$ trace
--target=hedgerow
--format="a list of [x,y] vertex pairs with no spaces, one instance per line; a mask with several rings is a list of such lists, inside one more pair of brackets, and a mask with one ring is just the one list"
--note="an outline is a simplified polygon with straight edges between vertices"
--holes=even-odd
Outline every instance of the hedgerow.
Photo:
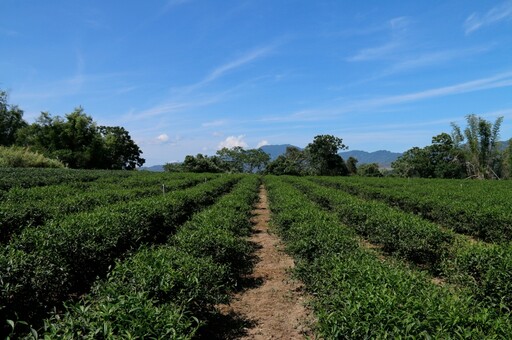
[[[512,334],[510,316],[485,307],[466,290],[454,288],[450,289],[432,284],[424,273],[413,270],[400,262],[389,259],[383,262],[375,254],[360,247],[354,231],[340,224],[335,214],[318,208],[308,197],[276,177],[266,177],[272,213],[278,230],[287,242],[287,248],[297,260],[296,272],[314,298],[313,305],[318,321],[317,331],[320,337],[331,339],[338,338],[483,338],[509,338]],[[305,244],[309,245],[308,249],[302,248]]]
[[176,233],[176,227],[184,222],[195,212],[213,203],[217,197],[227,191],[239,180],[241,176],[224,176],[186,190],[178,191],[155,197],[109,206],[90,212],[71,215],[58,222],[51,222],[39,228],[28,228],[18,235],[0,252],[0,315],[2,320],[11,319],[31,320],[38,317],[71,296],[88,291],[93,281],[99,276],[103,276],[116,259],[141,245],[162,242],[171,234]]
[[0,204],[0,244],[8,241],[12,234],[19,233],[27,226],[34,227],[39,226],[50,220],[57,220],[67,217],[71,214],[88,211],[116,203],[121,201],[126,202],[162,194],[162,184],[169,191],[181,189],[194,185],[204,180],[204,176],[192,176],[186,179],[173,179],[159,178],[156,184],[152,177],[138,178],[137,184],[128,185],[122,182],[113,184],[107,184],[95,182],[79,189],[74,185],[58,185],[23,189],[15,188],[6,193],[3,200]]
[[88,338],[138,337],[184,339],[192,338],[200,327],[206,324],[215,304],[228,302],[230,289],[234,287],[237,276],[250,270],[251,264],[249,260],[252,248],[246,240],[240,238],[248,233],[250,226],[249,218],[253,203],[256,198],[259,179],[255,176],[246,176],[230,193],[222,197],[216,204],[196,214],[171,237],[167,245],[141,249],[132,257],[118,263],[105,281],[98,282],[92,292],[77,303],[68,306],[64,314],[58,315],[47,321],[44,331],[46,337],[73,338],[78,336]]

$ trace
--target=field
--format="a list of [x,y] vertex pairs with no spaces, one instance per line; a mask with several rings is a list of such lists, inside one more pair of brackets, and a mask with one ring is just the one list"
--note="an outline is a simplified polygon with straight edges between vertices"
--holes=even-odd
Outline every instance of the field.
[[188,339],[206,334],[217,318],[217,305],[228,303],[254,265],[254,246],[247,238],[251,233],[251,215],[261,185],[268,193],[272,229],[284,240],[287,252],[295,258],[294,276],[302,281],[316,319],[313,331],[323,338],[388,338],[403,337],[446,338],[512,338],[512,210],[510,181],[413,180],[352,177],[301,177],[211,174],[179,174],[117,171],[27,170],[0,170],[0,306],[1,336],[37,338],[165,338]]

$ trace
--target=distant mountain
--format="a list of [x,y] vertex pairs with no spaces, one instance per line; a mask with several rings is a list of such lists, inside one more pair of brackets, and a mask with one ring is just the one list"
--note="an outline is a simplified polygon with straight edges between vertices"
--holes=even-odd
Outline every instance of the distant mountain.
[[[338,153],[346,160],[350,157],[355,157],[358,161],[358,165],[362,164],[371,163],[378,163],[380,167],[387,168],[391,168],[391,163],[397,159],[403,153],[396,153],[384,150],[381,150],[373,152],[369,152],[357,150],[353,150],[349,151],[346,151]],[[282,145],[270,145],[262,146],[261,149],[268,154],[269,154],[272,160],[285,153],[287,147],[297,147],[290,144],[284,144]],[[296,148],[303,149],[298,147]]]
[[385,150],[381,150],[373,152],[369,152],[357,150],[353,150],[349,151],[346,151],[339,153],[345,161],[350,157],[355,157],[358,161],[358,165],[369,163],[378,163],[380,167],[386,168],[390,168],[392,163],[403,154],[401,153],[392,152]]
[[271,160],[275,160],[278,156],[282,155],[286,152],[286,148],[289,147],[295,147],[301,149],[303,149],[289,144],[283,144],[281,145],[267,145],[260,147],[260,149],[270,155]]
[[155,172],[163,172],[164,170],[164,166],[162,165],[153,165],[155,166],[143,167],[142,167],[137,170],[143,170]]

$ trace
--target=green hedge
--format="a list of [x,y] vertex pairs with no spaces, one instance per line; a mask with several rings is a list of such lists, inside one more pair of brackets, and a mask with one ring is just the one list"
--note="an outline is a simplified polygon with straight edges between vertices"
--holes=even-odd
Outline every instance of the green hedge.
[[489,242],[507,243],[512,240],[512,211],[509,201],[510,193],[512,186],[510,181],[473,181],[451,180],[357,179],[324,178],[315,181],[337,186],[339,188],[364,197],[382,200],[389,204],[397,206],[406,211],[421,215],[422,217],[438,223],[457,232],[473,236]]
[[375,243],[382,245],[384,251],[401,256],[420,264],[428,264],[434,268],[438,265],[442,257],[448,250],[450,245],[453,241],[453,233],[443,230],[433,223],[424,220],[417,216],[405,213],[390,207],[383,203],[360,199],[342,191],[321,186],[302,178],[288,178],[286,179],[304,191],[317,202],[335,211],[341,221],[353,228],[360,235]]
[[176,227],[184,222],[195,212],[213,203],[218,196],[226,192],[239,180],[241,176],[224,176],[189,189],[170,193],[156,197],[108,206],[91,212],[70,215],[62,221],[47,224],[39,228],[25,229],[20,235],[13,238],[0,254],[0,304],[2,320],[19,318],[23,320],[30,320],[48,311],[70,296],[88,291],[93,281],[99,276],[104,275],[115,260],[130,250],[145,244],[165,241],[166,237],[176,232]]
[[187,339],[192,338],[200,327],[206,324],[214,309],[215,304],[228,302],[229,292],[235,285],[237,276],[250,270],[251,263],[249,259],[252,248],[247,240],[240,238],[248,234],[250,227],[249,219],[253,203],[257,196],[258,178],[254,176],[246,176],[229,194],[224,196],[214,205],[196,214],[171,237],[167,245],[139,250],[134,256],[117,264],[107,280],[98,282],[91,294],[86,296],[81,302],[70,305],[63,315],[56,315],[45,323],[45,336],[52,338],[113,338],[122,337]]
[[318,321],[317,332],[321,338],[332,339],[347,338],[351,339],[394,338],[510,338],[512,334],[512,325],[509,314],[502,314],[486,307],[465,290],[438,286],[431,283],[428,276],[392,259],[381,260],[372,252],[360,248],[354,231],[340,224],[336,214],[321,209],[310,201],[308,197],[278,177],[267,177],[266,182],[268,186],[273,220],[287,244],[287,248],[296,259],[296,273],[314,299],[313,304]]
[[153,184],[154,178],[138,178],[138,184],[125,185],[123,182],[114,184],[88,183],[85,188],[77,188],[78,185],[62,185],[39,187],[27,189],[12,188],[0,203],[0,243],[6,243],[12,235],[18,233],[28,226],[33,227],[39,226],[50,220],[59,220],[71,214],[88,211],[116,203],[121,201],[126,202],[162,194],[161,184],[164,183],[167,191],[179,190],[196,184],[203,181],[203,176],[191,176],[187,179],[170,180],[165,178],[158,178],[158,182]]

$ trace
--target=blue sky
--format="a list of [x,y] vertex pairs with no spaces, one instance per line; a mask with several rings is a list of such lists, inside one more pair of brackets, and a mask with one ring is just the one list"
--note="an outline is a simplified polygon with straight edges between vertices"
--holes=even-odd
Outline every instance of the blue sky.
[[500,115],[506,117],[501,130],[502,139],[512,138],[512,1],[368,1],[236,0],[70,1],[1,0],[0,5],[0,88],[9,92],[11,103],[19,105],[25,112],[25,118],[31,123],[43,110],[62,117],[79,105],[100,124],[125,127],[143,151],[147,166],[181,160],[188,154],[212,154],[222,146],[241,146],[252,148],[265,144],[291,144],[303,147],[319,134],[333,134],[342,138],[351,149],[404,151],[412,147],[430,144],[431,136],[451,130],[450,121],[463,125],[466,114],[474,113],[493,121]]

